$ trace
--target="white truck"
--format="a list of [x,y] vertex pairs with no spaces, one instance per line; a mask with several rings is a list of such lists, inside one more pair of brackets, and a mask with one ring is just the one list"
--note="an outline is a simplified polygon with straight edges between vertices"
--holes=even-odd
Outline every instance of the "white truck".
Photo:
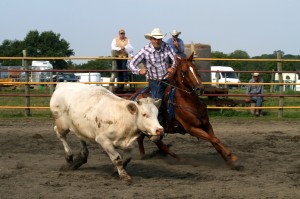
[[[211,66],[211,78],[212,86],[217,87],[222,87],[235,88],[239,86],[238,84],[234,84],[234,83],[239,83],[241,82],[233,68],[229,66]],[[215,83],[233,83],[233,84],[229,84],[225,85],[226,84],[221,84],[218,86],[219,85]]]

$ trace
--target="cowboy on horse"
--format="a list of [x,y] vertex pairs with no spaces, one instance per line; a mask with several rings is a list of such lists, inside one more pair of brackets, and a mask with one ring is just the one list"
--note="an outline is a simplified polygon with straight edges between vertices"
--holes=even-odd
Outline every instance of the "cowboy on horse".
[[[210,123],[206,104],[198,97],[203,93],[204,89],[196,67],[192,62],[193,58],[193,53],[187,58],[182,58],[175,56],[174,51],[166,44],[162,40],[163,36],[157,27],[149,34],[144,35],[151,43],[142,48],[138,54],[134,56],[130,63],[129,67],[134,74],[146,75],[149,82],[149,88],[143,88],[132,95],[131,99],[138,99],[144,97],[151,93],[151,97],[163,99],[160,108],[160,114],[164,120],[161,124],[166,128],[165,133],[175,133],[179,132],[183,134],[188,133],[194,137],[203,139],[209,141],[220,154],[229,166],[233,167],[237,157],[231,153],[215,135],[211,124]],[[167,145],[162,142],[163,136],[151,138],[160,150],[176,158],[180,158],[176,154],[170,151]],[[145,154],[143,143],[144,136],[142,134],[138,140],[141,155]],[[140,63],[145,63],[145,69],[140,69],[136,66]],[[172,65],[169,67],[168,59],[172,59]],[[172,85],[169,84],[167,78],[172,81]]]

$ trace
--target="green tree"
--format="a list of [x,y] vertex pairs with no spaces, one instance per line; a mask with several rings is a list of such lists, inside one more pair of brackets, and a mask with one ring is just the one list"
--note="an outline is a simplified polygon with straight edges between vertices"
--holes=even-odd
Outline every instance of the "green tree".
[[[249,62],[241,61],[229,61],[228,63],[235,71],[244,71],[249,70]],[[235,50],[234,52],[230,53],[228,57],[232,59],[248,59],[250,58],[249,54],[245,51],[241,50]],[[241,72],[239,74],[240,81],[246,81],[248,78],[249,74]]]
[[[211,57],[214,58],[228,58],[228,55],[223,53],[223,52],[218,51],[214,51],[211,53]],[[211,61],[211,65],[214,66],[224,66],[228,65],[228,61],[218,60],[214,61]]]
[[[0,56],[6,56],[13,57],[22,56],[22,51],[25,50],[27,51],[27,56],[34,57],[68,57],[75,54],[73,49],[70,49],[70,44],[64,39],[62,39],[60,34],[56,34],[52,31],[47,31],[39,33],[37,30],[35,30],[28,33],[23,41],[14,40],[14,41],[6,40],[5,39],[0,47]],[[55,69],[63,69],[68,68],[69,64],[63,60],[55,60],[51,62]],[[21,65],[21,60],[6,60],[8,61],[3,61],[2,65]]]
[[[9,40],[4,40],[2,44],[1,46],[0,44],[0,56],[7,57],[17,57],[22,56],[22,49],[24,49],[24,43],[20,41],[16,40],[13,41]],[[22,61],[20,60],[4,60],[1,64],[5,66],[11,66],[15,65],[18,66],[22,65]]]

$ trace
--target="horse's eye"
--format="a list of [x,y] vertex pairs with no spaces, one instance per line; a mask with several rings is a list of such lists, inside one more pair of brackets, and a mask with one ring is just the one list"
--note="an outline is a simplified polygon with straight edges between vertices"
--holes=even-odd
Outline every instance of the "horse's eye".
[[142,116],[148,118],[148,115],[145,113],[143,113]]

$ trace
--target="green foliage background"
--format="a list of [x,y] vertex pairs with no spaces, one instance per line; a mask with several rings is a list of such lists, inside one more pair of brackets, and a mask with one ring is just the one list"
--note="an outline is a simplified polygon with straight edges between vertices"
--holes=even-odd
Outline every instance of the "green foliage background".
[[[4,40],[0,46],[0,57],[18,57],[23,56],[21,51],[26,50],[27,52],[27,56],[34,57],[67,57],[75,55],[74,49],[70,49],[70,45],[65,39],[61,38],[61,35],[52,31],[39,32],[36,30],[31,30],[23,40]],[[269,71],[276,70],[277,68],[276,62],[252,62],[230,61],[225,61],[220,60],[216,61],[212,61],[210,65],[231,66],[237,71],[251,71],[255,70],[260,71]],[[55,69],[98,69],[100,70],[111,69],[111,61],[107,60],[92,60],[82,64],[75,64],[71,61],[59,60],[50,61]],[[275,51],[271,54],[263,54],[259,56],[250,57],[246,51],[240,50],[235,50],[234,52],[227,54],[217,51],[211,52],[212,58],[220,58],[259,59],[275,59],[277,51]],[[283,70],[288,71],[300,71],[300,62],[285,62],[283,66]],[[4,66],[22,66],[21,60],[0,60],[0,64]],[[289,54],[285,55],[284,52],[280,51],[283,55],[282,59],[300,59],[300,55],[291,55]],[[251,75],[248,73],[241,73],[240,78],[242,82],[247,82]],[[266,81],[271,81],[271,74],[262,74],[263,79]],[[106,74],[102,74],[109,77],[110,73]]]

